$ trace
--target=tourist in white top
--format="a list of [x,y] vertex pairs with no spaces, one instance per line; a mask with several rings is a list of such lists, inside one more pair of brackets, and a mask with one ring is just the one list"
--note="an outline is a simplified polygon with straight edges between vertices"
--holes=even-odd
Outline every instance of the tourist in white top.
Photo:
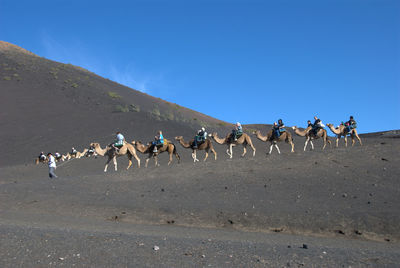
[[48,157],[49,176],[51,178],[57,178],[57,175],[55,174],[56,164],[54,156],[49,152],[47,155]]

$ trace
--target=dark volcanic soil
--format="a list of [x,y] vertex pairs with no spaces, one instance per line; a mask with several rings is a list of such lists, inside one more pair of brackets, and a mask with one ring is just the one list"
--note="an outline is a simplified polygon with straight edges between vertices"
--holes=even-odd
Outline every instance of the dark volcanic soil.
[[[160,167],[113,171],[112,165],[107,175],[102,172],[104,159],[81,159],[63,163],[56,169],[60,179],[48,180],[46,165],[23,165],[0,168],[2,176],[0,198],[2,246],[1,266],[12,266],[15,255],[24,266],[59,264],[83,266],[146,266],[183,267],[187,266],[300,267],[378,266],[395,267],[400,260],[400,216],[398,179],[400,175],[398,152],[400,148],[400,139],[382,136],[364,137],[364,146],[342,147],[320,151],[321,141],[317,142],[317,150],[290,154],[288,145],[280,145],[283,153],[266,156],[265,144],[255,141],[258,150],[255,159],[248,155],[244,158],[239,157],[240,148],[234,148],[234,160],[227,159],[224,146],[216,145],[219,153],[217,161],[211,160],[194,164],[190,160],[190,152],[178,147],[184,161],[166,167],[167,155],[160,155]],[[120,170],[128,163],[125,159],[119,158]],[[303,139],[295,138],[297,148],[302,148]],[[159,252],[153,249],[154,245],[160,246]]]

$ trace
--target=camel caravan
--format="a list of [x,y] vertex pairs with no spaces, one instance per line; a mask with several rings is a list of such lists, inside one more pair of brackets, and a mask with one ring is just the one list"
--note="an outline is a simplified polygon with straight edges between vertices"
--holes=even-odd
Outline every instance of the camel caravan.
[[[162,130],[158,132],[153,141],[145,144],[140,141],[135,141],[127,142],[124,137],[120,132],[116,132],[116,140],[112,143],[103,148],[96,142],[91,143],[89,149],[84,149],[81,153],[72,147],[71,151],[64,155],[56,152],[54,156],[56,162],[67,161],[73,159],[79,159],[83,157],[99,156],[103,156],[107,158],[104,168],[104,172],[107,172],[109,163],[113,161],[115,171],[117,171],[117,158],[126,155],[128,159],[127,171],[133,164],[133,160],[135,160],[139,169],[141,162],[136,152],[146,155],[145,165],[146,169],[150,160],[153,159],[155,167],[159,166],[158,159],[158,155],[164,152],[168,152],[169,158],[168,165],[172,164],[174,155],[179,164],[181,158],[177,151],[176,145],[170,140],[163,138]],[[256,151],[251,138],[247,133],[244,133],[241,125],[239,122],[234,125],[234,129],[223,137],[219,137],[216,131],[208,135],[204,127],[197,131],[193,139],[185,141],[183,136],[176,136],[175,139],[182,147],[191,151],[191,156],[194,163],[200,161],[197,157],[197,151],[205,151],[204,162],[208,159],[210,153],[214,154],[214,161],[217,161],[217,153],[214,148],[213,141],[219,144],[227,146],[226,154],[228,155],[229,159],[233,159],[233,147],[243,145],[243,152],[240,157],[245,157],[248,145],[253,150],[252,156],[255,156]],[[284,142],[289,144],[291,148],[290,153],[294,152],[294,144],[292,134],[287,129],[280,118],[277,123],[275,122],[272,128],[264,137],[258,129],[251,132],[258,139],[269,144],[269,152],[267,148],[267,155],[271,154],[275,147],[279,155],[281,152],[277,143]],[[314,147],[313,141],[320,139],[323,141],[323,151],[328,143],[331,146],[327,131],[319,118],[315,117],[314,124],[309,120],[306,128],[301,129],[296,126],[291,127],[295,134],[305,138],[304,150],[305,152],[309,143],[312,151]],[[357,139],[362,146],[362,142],[356,131],[357,125],[352,115],[350,120],[344,123],[343,122],[336,128],[331,124],[326,125],[336,136],[336,147],[338,147],[339,140],[343,136],[347,148],[347,134],[351,137],[353,147]],[[36,164],[48,162],[47,156],[42,151],[35,161]]]

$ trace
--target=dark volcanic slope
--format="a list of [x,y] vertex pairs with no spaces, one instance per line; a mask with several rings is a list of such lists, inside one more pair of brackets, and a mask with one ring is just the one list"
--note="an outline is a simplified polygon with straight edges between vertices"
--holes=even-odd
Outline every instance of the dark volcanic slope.
[[55,62],[37,56],[23,49],[8,43],[0,41],[0,139],[3,152],[0,156],[0,165],[4,165],[29,162],[41,151],[53,151],[58,150],[64,153],[74,146],[82,150],[89,142],[98,141],[103,143],[111,141],[115,132],[120,129],[129,141],[134,138],[145,141],[151,139],[158,129],[162,129],[168,138],[178,135],[191,135],[201,125],[218,128],[223,127],[226,123],[175,104],[158,99],[103,78],[81,68],[72,65]]

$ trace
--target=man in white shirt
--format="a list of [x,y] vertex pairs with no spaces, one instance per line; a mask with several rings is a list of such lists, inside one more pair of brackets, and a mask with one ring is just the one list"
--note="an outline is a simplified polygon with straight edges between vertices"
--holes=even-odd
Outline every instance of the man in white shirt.
[[56,164],[54,156],[49,152],[47,155],[48,159],[49,175],[50,178],[56,178],[59,177],[55,174]]

